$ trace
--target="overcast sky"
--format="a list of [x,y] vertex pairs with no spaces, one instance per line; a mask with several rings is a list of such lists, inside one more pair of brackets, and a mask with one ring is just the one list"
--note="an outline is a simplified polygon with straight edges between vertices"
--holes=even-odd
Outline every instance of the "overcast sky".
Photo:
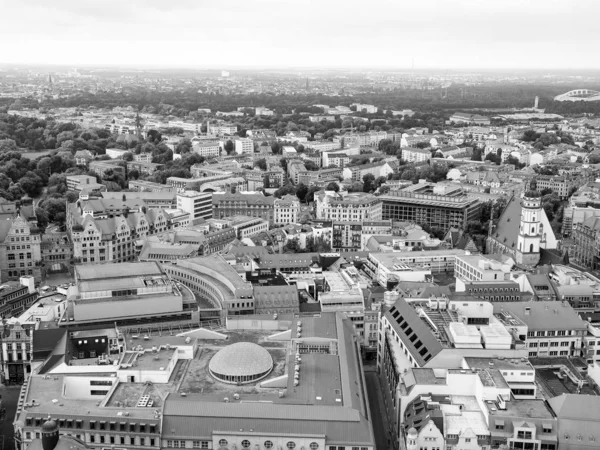
[[519,68],[528,69],[561,68],[565,69],[600,68],[600,0],[237,0],[5,0],[0,3],[0,63],[34,64],[147,66],[232,68],[241,67],[342,67],[365,68],[389,67],[410,68],[413,56],[416,68],[464,69],[471,68]]

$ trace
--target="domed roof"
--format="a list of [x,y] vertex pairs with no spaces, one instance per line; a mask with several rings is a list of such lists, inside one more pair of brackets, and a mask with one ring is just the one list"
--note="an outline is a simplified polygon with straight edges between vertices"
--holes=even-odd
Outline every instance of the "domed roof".
[[58,426],[56,422],[53,420],[46,420],[48,421],[44,422],[41,428],[42,433],[50,433],[54,432],[58,430]]
[[211,360],[209,364],[209,370],[214,373],[219,375],[234,376],[254,376],[269,371],[273,365],[272,357],[266,349],[256,344],[247,342],[238,342],[230,345],[220,350]]

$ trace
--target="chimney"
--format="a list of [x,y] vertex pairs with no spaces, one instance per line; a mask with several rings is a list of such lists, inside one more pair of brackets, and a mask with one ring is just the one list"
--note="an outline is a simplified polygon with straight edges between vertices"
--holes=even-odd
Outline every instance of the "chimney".
[[43,450],[54,450],[57,445],[59,441],[59,428],[57,424],[54,420],[48,420],[43,424],[41,428],[41,432],[42,446]]

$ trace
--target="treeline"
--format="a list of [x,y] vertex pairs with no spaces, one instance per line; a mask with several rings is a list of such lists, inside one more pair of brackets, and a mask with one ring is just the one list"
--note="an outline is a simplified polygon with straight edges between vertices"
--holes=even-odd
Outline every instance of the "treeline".
[[[355,102],[373,104],[383,109],[411,109],[423,111],[432,111],[477,108],[519,108],[532,107],[536,96],[540,96],[540,107],[547,108],[551,112],[565,112],[569,111],[586,112],[597,111],[597,104],[591,103],[576,106],[571,102],[553,102],[553,98],[557,95],[583,86],[548,85],[542,84],[516,84],[488,82],[473,86],[461,84],[453,84],[447,88],[440,88],[431,83],[422,82],[420,86],[412,88],[369,88],[369,92],[349,95],[330,96],[318,93],[277,94],[268,92],[248,94],[207,93],[205,87],[200,84],[169,92],[150,91],[140,87],[126,87],[120,92],[100,92],[95,94],[84,92],[64,98],[49,100],[44,103],[45,107],[86,107],[113,108],[119,106],[133,106],[143,112],[184,117],[200,108],[209,108],[214,111],[233,111],[242,106],[265,106],[272,109],[278,114],[289,114],[296,110],[318,114],[318,109],[312,108],[314,104],[340,105],[347,106]],[[35,98],[24,98],[11,102],[18,103],[18,107],[40,107]],[[585,86],[592,89],[596,86]]]

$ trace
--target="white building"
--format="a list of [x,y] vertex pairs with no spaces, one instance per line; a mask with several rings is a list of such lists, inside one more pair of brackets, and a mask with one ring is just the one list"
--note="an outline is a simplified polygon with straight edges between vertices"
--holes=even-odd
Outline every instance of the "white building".
[[110,157],[112,159],[121,159],[124,154],[128,152],[130,152],[130,150],[119,149],[117,148],[107,148],[106,151],[106,155]]
[[250,154],[254,153],[254,143],[251,139],[245,138],[239,138],[234,140],[235,146],[235,152],[238,154]]
[[213,157],[218,157],[220,154],[220,146],[218,141],[202,141],[194,144],[192,148],[192,152],[197,154],[206,158]]
[[183,191],[185,192],[177,194],[177,208],[185,212],[189,213],[190,217],[189,216],[190,221],[200,218],[205,219],[212,218],[212,192]]
[[282,198],[274,200],[274,224],[281,224],[283,225],[291,223],[298,223],[300,212],[300,200],[295,196],[291,195],[287,195]]

